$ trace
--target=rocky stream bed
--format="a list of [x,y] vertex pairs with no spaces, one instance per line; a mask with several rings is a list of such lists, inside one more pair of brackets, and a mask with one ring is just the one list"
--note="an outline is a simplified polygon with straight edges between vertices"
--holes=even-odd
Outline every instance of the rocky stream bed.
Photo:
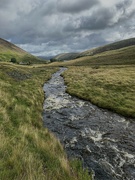
[[93,172],[93,176],[95,180],[135,180],[135,120],[121,116],[107,110],[99,108],[91,103],[71,96],[65,92],[66,88],[64,81],[61,75],[66,69],[62,68],[52,76],[51,80],[44,84],[45,97],[43,117],[45,127],[46,127],[51,131],[59,138],[65,149],[69,158],[75,157],[81,159],[84,167]]

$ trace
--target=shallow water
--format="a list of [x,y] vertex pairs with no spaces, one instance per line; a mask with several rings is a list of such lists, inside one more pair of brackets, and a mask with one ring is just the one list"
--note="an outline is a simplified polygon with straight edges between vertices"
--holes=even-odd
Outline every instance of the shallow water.
[[59,75],[67,69],[62,68],[52,76],[51,80],[47,82],[44,86],[45,95],[44,110],[43,115],[44,125],[58,137],[63,145],[69,157],[76,157],[82,160],[83,166],[88,168],[93,174],[95,180],[135,180],[135,120],[127,118],[125,118],[114,113],[97,107],[89,102],[73,97],[66,93],[65,92],[66,87],[63,78]]

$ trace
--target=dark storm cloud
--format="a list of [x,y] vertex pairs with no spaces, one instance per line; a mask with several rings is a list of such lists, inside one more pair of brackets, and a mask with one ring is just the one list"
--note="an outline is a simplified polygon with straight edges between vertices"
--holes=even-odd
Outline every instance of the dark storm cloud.
[[105,29],[105,28],[110,26],[110,22],[114,14],[113,15],[113,11],[107,8],[101,8],[103,9],[99,9],[95,11],[89,16],[86,16],[82,17],[77,21],[80,21],[79,28],[82,29],[87,29],[94,30]]
[[77,13],[91,8],[95,5],[99,3],[98,0],[82,0],[84,1],[80,0],[67,0],[69,1],[65,0],[58,0],[57,3],[58,10],[59,10],[64,13]]
[[3,38],[8,39],[12,42],[18,45],[28,51],[37,54],[46,54],[50,55],[62,52],[75,51],[81,51],[104,44],[110,42],[130,37],[134,35],[134,30],[135,24],[134,20],[135,10],[135,3],[131,0],[109,0],[111,1],[103,0],[37,0],[12,0],[12,2],[8,0],[0,0],[0,36]]
[[122,4],[122,2],[117,4],[112,8],[105,7],[107,8],[101,7],[97,8],[89,15],[82,16],[76,19],[76,23],[73,23],[73,21],[66,25],[65,30],[70,31],[87,30],[104,30],[104,29],[112,27],[117,25],[121,25],[121,23],[123,23],[127,21],[135,15],[135,11],[128,12],[127,10],[130,6],[132,2],[133,1],[124,1]]

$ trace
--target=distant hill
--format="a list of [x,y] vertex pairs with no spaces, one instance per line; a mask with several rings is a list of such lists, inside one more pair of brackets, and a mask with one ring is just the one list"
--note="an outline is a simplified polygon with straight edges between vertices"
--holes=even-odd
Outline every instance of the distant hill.
[[55,56],[37,56],[38,58],[48,61]]
[[43,61],[37,57],[34,56],[20,48],[13,44],[1,38],[0,39],[0,61],[10,62],[11,60],[11,58],[15,58],[18,64],[19,63],[25,64],[30,63],[41,63],[45,62]]
[[[96,48],[96,49],[95,51],[91,50],[84,52],[80,57],[70,61],[66,62],[60,62],[54,63],[54,65],[65,66],[93,66],[97,67],[101,65],[135,65],[135,45],[133,45],[135,42],[135,38],[127,40],[126,40],[114,43],[111,46],[110,44],[103,47]],[[108,49],[104,49],[104,47],[108,47]],[[98,51],[97,52],[96,50],[100,50]],[[110,47],[110,51],[109,49]]]
[[107,45],[92,49],[85,51],[81,53],[77,56],[77,58],[87,56],[93,56],[93,55],[101,53],[107,51],[120,49],[126,47],[135,45],[135,38],[130,38],[132,39],[128,39],[112,43]]
[[52,62],[59,61],[65,61],[72,60],[87,56],[94,56],[94,55],[109,51],[115,50],[119,50],[119,49],[128,47],[133,46],[135,45],[135,38],[131,38],[129,39],[128,39],[116,42],[103,46],[102,46],[92,49],[79,53],[63,53],[53,57],[51,59]]
[[80,54],[78,53],[63,53],[61,54],[60,54],[56,56],[55,55],[52,59],[51,57],[51,61],[65,61],[74,59]]

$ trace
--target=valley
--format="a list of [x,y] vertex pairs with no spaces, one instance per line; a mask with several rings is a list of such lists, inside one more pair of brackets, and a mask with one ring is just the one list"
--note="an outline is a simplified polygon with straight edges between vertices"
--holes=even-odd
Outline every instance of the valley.
[[[135,166],[134,168],[135,151],[134,131],[135,125],[135,48],[134,38],[80,53],[67,53],[56,56],[58,58],[58,62],[47,63],[4,40],[0,38],[0,135],[1,139],[0,146],[0,179],[24,179],[83,180],[112,180],[131,180],[135,178]],[[11,62],[12,57],[16,59],[16,62]]]

